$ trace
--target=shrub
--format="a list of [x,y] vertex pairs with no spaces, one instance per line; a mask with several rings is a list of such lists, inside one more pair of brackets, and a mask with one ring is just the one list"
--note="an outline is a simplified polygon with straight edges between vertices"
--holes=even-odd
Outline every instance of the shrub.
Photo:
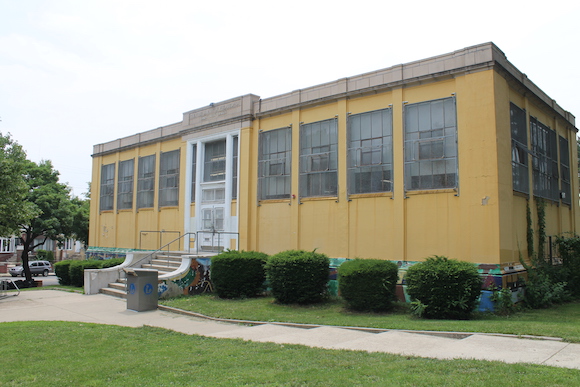
[[75,260],[70,264],[69,271],[70,281],[70,285],[78,287],[84,287],[84,269],[96,269],[101,268],[102,261],[94,260]]
[[571,299],[570,293],[566,289],[566,282],[560,282],[554,283],[547,274],[535,271],[535,268],[530,271],[528,271],[528,280],[525,284],[525,293],[524,300],[525,306],[533,309],[546,308],[550,306],[568,301]]
[[59,284],[68,286],[71,285],[71,281],[69,272],[70,266],[73,261],[74,260],[63,260],[65,261],[61,261],[54,264],[54,271],[59,280]]
[[344,262],[338,267],[338,284],[339,293],[346,302],[349,309],[364,311],[385,311],[392,308],[392,302],[395,297],[395,290],[398,277],[398,268],[396,264],[390,261],[371,259],[357,259]]
[[219,297],[224,298],[254,297],[259,294],[264,290],[263,286],[265,281],[265,264],[268,257],[266,254],[252,251],[240,251],[230,250],[222,253],[211,258],[211,267],[210,271],[211,279],[215,291]]
[[307,304],[319,302],[325,299],[327,295],[327,285],[329,277],[329,260],[326,255],[317,253],[298,250],[288,250],[274,255],[269,258],[266,265],[266,271],[273,295],[278,302],[285,304],[297,303],[298,304]]
[[567,283],[566,289],[575,297],[580,297],[580,236],[576,235],[572,235],[570,236],[557,236],[555,243],[558,248],[562,261],[562,265],[552,269],[560,271],[559,280]]
[[39,249],[41,250],[36,250],[36,258],[39,260],[45,260],[51,262],[51,263],[54,262],[54,255],[53,251],[47,250],[43,250]]
[[416,313],[426,318],[461,319],[469,318],[476,306],[481,289],[481,280],[475,266],[471,263],[454,260],[439,256],[434,256],[409,268],[406,275],[407,291],[410,297],[415,300]]
[[117,266],[121,264],[125,261],[125,258],[114,258],[112,259],[102,260],[98,261],[102,263],[101,264],[100,268],[107,268]]

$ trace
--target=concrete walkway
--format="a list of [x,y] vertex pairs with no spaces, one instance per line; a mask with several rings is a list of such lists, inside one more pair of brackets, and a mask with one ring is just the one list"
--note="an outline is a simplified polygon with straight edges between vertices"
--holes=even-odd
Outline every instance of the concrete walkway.
[[250,325],[220,321],[177,313],[167,308],[144,312],[126,310],[126,300],[104,295],[87,295],[51,290],[24,291],[17,296],[0,299],[0,322],[19,321],[74,321],[136,327],[147,325],[169,329],[187,334],[194,334],[219,338],[239,338],[253,341],[303,345],[331,349],[358,350],[442,359],[453,359],[458,358],[501,361],[508,363],[530,363],[580,369],[580,344],[567,343],[557,339],[537,338],[519,338],[507,335],[480,334],[445,332],[420,332],[393,330],[369,330],[327,326],[283,325],[268,323],[257,323]]

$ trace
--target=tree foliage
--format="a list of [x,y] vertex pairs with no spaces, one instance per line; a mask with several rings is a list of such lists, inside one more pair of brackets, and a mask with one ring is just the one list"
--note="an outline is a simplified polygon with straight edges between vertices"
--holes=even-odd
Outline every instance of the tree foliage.
[[59,173],[53,167],[51,161],[42,161],[38,163],[28,161],[24,180],[28,187],[25,201],[32,205],[35,214],[19,224],[21,232],[23,246],[22,259],[24,269],[28,280],[32,279],[28,266],[29,253],[49,239],[56,241],[61,241],[72,234],[75,208],[70,198],[70,190],[65,184],[59,183]]
[[0,236],[10,236],[18,233],[18,228],[19,224],[35,215],[34,208],[30,203],[25,200],[27,194],[28,186],[23,178],[28,162],[26,158],[26,154],[20,145],[11,138],[10,133],[4,136],[0,131]]

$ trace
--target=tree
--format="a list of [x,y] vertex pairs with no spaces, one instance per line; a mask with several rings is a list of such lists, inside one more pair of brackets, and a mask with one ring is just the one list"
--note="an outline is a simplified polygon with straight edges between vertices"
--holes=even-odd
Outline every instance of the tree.
[[26,154],[20,145],[11,138],[10,134],[4,136],[0,131],[0,236],[11,236],[18,233],[18,225],[36,215],[35,208],[25,200],[27,195],[28,187],[24,178],[28,162],[26,158]]
[[28,186],[28,191],[24,200],[34,207],[34,216],[19,224],[22,234],[23,249],[22,256],[22,262],[27,281],[31,281],[32,277],[28,264],[29,253],[49,239],[56,241],[61,241],[72,234],[73,218],[75,207],[70,198],[70,190],[66,185],[59,183],[59,172],[53,169],[51,161],[42,161],[38,164],[28,161],[24,178]]
[[89,231],[90,199],[81,199],[77,197],[73,197],[71,200],[74,208],[73,216],[72,229],[72,233],[78,241],[82,242],[85,247],[88,243]]

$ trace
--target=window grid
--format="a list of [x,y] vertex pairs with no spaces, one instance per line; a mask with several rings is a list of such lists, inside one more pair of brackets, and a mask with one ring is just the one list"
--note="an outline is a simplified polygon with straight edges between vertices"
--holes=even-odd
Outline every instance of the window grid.
[[232,172],[232,199],[237,199],[238,174],[238,136],[233,136],[233,149]]
[[118,178],[117,189],[117,209],[132,209],[133,205],[133,193],[134,171],[134,158],[129,160],[119,162]]
[[530,128],[533,154],[534,154],[532,166],[533,170],[533,179],[534,195],[550,200],[559,201],[558,170],[557,149],[557,133],[539,121],[534,117],[530,117]]
[[570,171],[569,144],[567,139],[559,135],[560,157],[560,170],[561,198],[562,202],[566,204],[571,205],[571,194]]
[[458,184],[457,173],[457,133],[455,97],[442,99],[406,105],[404,114],[405,136],[405,190],[445,189],[450,188],[457,188]]
[[349,146],[348,151],[348,168],[349,194],[392,191],[392,108],[348,116],[348,125]]
[[100,211],[104,211],[113,210],[114,200],[114,192],[115,170],[115,164],[102,165],[101,170],[100,202]]
[[292,143],[291,132],[291,128],[282,128],[259,133],[259,155],[258,174],[259,196],[260,200],[275,199],[284,199],[290,197],[291,177],[291,147]]
[[160,156],[159,196],[159,207],[168,206],[177,206],[179,203],[179,168],[180,150],[174,150],[176,151],[162,152]]
[[514,104],[510,102],[510,122],[512,142],[512,168],[513,190],[527,194],[529,193],[528,157],[527,133],[526,118],[526,114],[525,110],[521,109]]
[[197,144],[193,144],[192,147],[192,165],[191,186],[191,202],[193,203],[195,202],[196,186],[196,177],[197,155]]
[[140,157],[138,163],[138,172],[137,195],[137,208],[152,208],[154,204],[155,174],[155,169],[156,155],[149,155],[151,156]]
[[205,143],[204,172],[204,182],[224,181],[226,173],[226,140],[222,139],[214,142]]
[[305,197],[328,196],[336,196],[338,187],[337,166],[338,162],[337,157],[337,119],[332,119],[301,125],[300,132],[300,196]]

